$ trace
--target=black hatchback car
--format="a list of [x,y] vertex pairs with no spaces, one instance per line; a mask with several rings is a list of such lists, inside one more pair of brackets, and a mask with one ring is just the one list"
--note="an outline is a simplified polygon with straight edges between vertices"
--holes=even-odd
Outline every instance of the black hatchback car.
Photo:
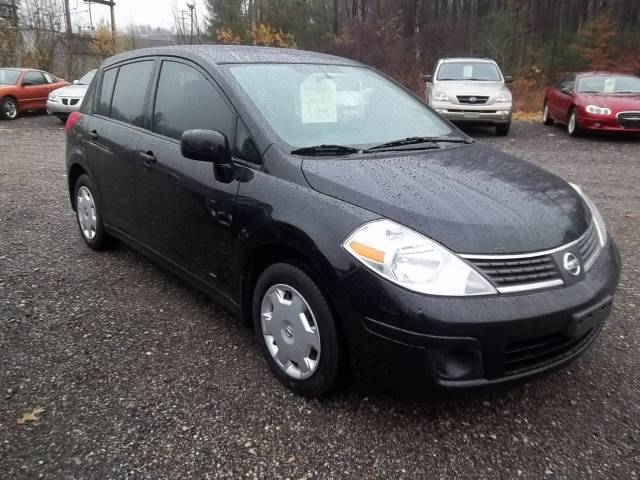
[[349,372],[359,378],[405,378],[426,386],[454,389],[507,383],[555,368],[584,352],[595,339],[609,313],[619,274],[619,257],[598,210],[581,189],[536,166],[474,142],[398,84],[360,63],[332,56],[292,50],[230,46],[194,46],[138,50],[108,58],[97,72],[79,113],[72,114],[66,126],[69,194],[83,240],[93,249],[104,249],[114,237],[131,245],[206,292],[254,327],[264,357],[275,375],[292,390],[313,397],[330,391]]

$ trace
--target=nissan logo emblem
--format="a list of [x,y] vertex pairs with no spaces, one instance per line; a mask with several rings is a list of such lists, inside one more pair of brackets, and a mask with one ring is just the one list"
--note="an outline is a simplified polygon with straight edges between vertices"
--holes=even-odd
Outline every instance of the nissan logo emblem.
[[563,257],[563,268],[569,273],[574,276],[580,275],[581,270],[581,265],[579,260],[572,252],[566,252]]

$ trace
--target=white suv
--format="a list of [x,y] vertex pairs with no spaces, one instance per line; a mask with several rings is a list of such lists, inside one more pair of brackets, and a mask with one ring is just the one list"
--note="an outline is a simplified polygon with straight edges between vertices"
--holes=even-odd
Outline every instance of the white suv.
[[497,135],[507,135],[510,129],[512,108],[512,93],[506,85],[513,80],[511,76],[504,76],[494,60],[483,58],[452,58],[446,57],[437,61],[434,75],[425,75],[426,86],[425,95],[427,103],[439,113],[453,122],[485,124],[495,126]]

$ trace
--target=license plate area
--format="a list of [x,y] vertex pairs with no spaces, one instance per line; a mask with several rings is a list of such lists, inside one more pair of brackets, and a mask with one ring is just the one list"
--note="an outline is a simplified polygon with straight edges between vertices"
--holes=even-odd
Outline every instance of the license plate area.
[[610,312],[612,304],[612,297],[608,296],[597,304],[579,312],[573,313],[567,333],[572,338],[580,337],[592,329],[597,326],[607,318]]
[[464,118],[469,119],[479,119],[481,114],[468,112],[464,114]]

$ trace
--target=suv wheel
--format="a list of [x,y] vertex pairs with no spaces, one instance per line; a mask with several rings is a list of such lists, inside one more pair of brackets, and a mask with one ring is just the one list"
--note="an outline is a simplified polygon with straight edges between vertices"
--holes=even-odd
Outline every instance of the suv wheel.
[[569,113],[567,124],[567,132],[570,136],[574,137],[579,136],[582,132],[578,122],[576,110],[573,107]]
[[4,119],[11,120],[18,118],[18,112],[17,101],[12,98],[8,97],[0,101],[0,117]]
[[109,246],[112,240],[104,230],[97,200],[95,196],[95,189],[89,176],[83,173],[78,179],[75,186],[75,202],[76,216],[81,235],[85,243],[91,248],[95,250],[103,250]]
[[504,136],[508,135],[511,126],[511,122],[504,124],[499,124],[495,125],[495,127],[496,135],[500,136]]
[[549,110],[547,101],[545,101],[543,108],[543,121],[544,125],[548,125],[549,126],[554,124],[554,120],[550,117]]
[[253,296],[253,313],[254,327],[261,350],[270,368],[282,383],[296,393],[310,397],[322,396],[336,387],[340,380],[343,354],[340,344],[336,321],[325,297],[318,285],[307,273],[296,266],[286,263],[278,263],[267,268],[258,279]]

